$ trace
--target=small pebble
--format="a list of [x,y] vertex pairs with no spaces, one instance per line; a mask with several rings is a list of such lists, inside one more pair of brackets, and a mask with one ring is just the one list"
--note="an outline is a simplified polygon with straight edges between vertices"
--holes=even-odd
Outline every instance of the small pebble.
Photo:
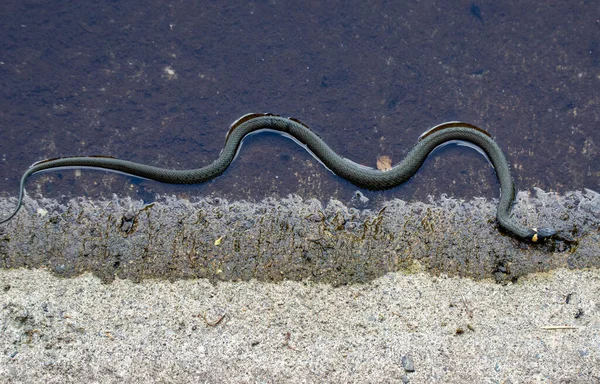
[[357,190],[358,191],[355,191],[354,195],[351,200],[352,200],[353,203],[367,204],[369,202],[369,198],[367,197],[361,192]]
[[412,357],[409,355],[407,355],[402,357],[402,363],[403,367],[406,372],[414,372],[414,363]]

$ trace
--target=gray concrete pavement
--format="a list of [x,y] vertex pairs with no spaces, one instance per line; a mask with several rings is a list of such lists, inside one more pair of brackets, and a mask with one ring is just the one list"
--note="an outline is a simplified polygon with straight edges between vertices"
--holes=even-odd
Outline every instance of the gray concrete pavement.
[[[118,279],[108,285],[89,274],[69,279],[59,278],[43,270],[0,270],[0,383],[57,382],[271,383],[356,382],[467,383],[598,383],[600,375],[600,270],[560,270],[521,278],[517,283],[499,284],[491,281],[416,274],[389,273],[369,283],[337,287],[305,281],[261,282],[221,282],[215,285],[204,279],[171,282],[148,280],[138,283]],[[406,355],[414,363],[414,372],[406,372],[402,360]],[[575,328],[546,330],[542,326],[566,326]]]

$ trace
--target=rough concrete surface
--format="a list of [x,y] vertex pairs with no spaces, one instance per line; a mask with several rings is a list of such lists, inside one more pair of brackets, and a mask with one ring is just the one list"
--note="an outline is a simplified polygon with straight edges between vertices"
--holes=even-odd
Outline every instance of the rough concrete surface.
[[[579,268],[600,267],[600,194],[590,190],[571,192],[563,195],[538,190],[534,193],[520,192],[513,210],[515,219],[530,227],[551,226],[575,240],[571,242],[554,240],[539,244],[529,244],[502,233],[495,221],[496,202],[481,198],[466,200],[444,197],[426,202],[407,203],[397,198],[370,209],[355,208],[361,201],[344,203],[333,199],[324,204],[315,199],[305,200],[296,195],[285,199],[268,199],[258,202],[229,201],[211,196],[193,201],[171,197],[159,199],[151,203],[115,197],[111,200],[71,199],[64,204],[52,199],[26,199],[21,212],[7,224],[0,226],[0,268],[47,268],[60,276],[68,277],[90,272],[107,282],[117,278],[139,281],[150,278],[174,280],[185,278],[207,278],[213,281],[257,280],[274,282],[284,280],[302,281],[306,279],[337,285],[368,282],[389,272],[407,270],[510,281],[530,273],[547,271],[558,268]],[[10,212],[16,204],[15,199],[0,199],[0,212]]]
[[[26,199],[24,209],[0,231],[0,382],[178,382],[289,383],[303,382],[522,383],[596,383],[600,381],[600,194],[589,190],[562,195],[537,191],[536,196],[520,192],[514,210],[516,220],[553,226],[577,238],[573,242],[553,241],[538,245],[526,244],[501,233],[494,222],[495,201],[442,199],[425,203],[386,202],[385,209],[361,209],[332,200],[326,204],[297,197],[249,203],[207,198],[193,202],[167,197],[152,203],[117,198],[107,201],[76,199],[63,203],[49,199]],[[0,199],[2,213],[14,206],[14,199]],[[546,329],[541,327],[567,325],[574,329]]]
[[[90,274],[70,279],[59,278],[43,270],[0,270],[0,383],[46,382],[53,383],[83,382],[308,383],[316,382],[441,383],[598,383],[600,378],[600,274],[598,270],[561,270],[526,276],[515,283],[499,284],[489,280],[475,281],[465,278],[412,274],[390,273],[369,283],[337,287],[308,281],[258,282],[220,282],[215,285],[204,279],[171,282],[147,280],[139,283],[118,279],[107,285]],[[542,326],[566,326],[575,328],[546,330]]]

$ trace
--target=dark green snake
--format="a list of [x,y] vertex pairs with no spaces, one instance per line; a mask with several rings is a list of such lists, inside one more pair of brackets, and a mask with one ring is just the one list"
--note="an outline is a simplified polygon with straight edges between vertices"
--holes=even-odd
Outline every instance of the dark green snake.
[[527,228],[511,219],[510,212],[515,196],[515,190],[508,163],[501,149],[486,132],[470,124],[459,122],[445,123],[434,128],[422,135],[419,141],[403,160],[388,171],[381,171],[359,165],[338,155],[321,139],[306,126],[297,120],[266,114],[250,114],[242,117],[232,125],[227,135],[225,145],[217,160],[202,168],[187,170],[171,170],[108,157],[69,157],[46,160],[33,164],[23,175],[20,183],[18,203],[13,213],[0,223],[4,223],[16,215],[22,204],[25,183],[28,177],[40,171],[65,167],[92,167],[123,172],[132,175],[166,183],[183,184],[193,184],[206,182],[222,174],[234,159],[242,141],[249,134],[264,129],[277,131],[290,136],[302,144],[329,169],[337,175],[360,187],[372,190],[382,190],[396,187],[411,178],[419,169],[431,151],[444,143],[457,140],[474,144],[482,149],[488,157],[495,169],[500,185],[501,193],[497,208],[497,219],[501,227],[518,238],[534,242],[540,241],[554,235],[555,231],[549,228],[535,229]]

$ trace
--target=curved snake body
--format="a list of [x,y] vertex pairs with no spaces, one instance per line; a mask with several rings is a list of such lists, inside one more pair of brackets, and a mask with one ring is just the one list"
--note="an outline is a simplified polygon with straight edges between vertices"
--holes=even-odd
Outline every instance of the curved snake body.
[[44,170],[68,167],[92,167],[123,172],[132,175],[166,183],[183,184],[193,184],[206,182],[222,174],[234,159],[242,141],[247,135],[263,129],[273,130],[289,135],[307,147],[323,164],[337,175],[360,187],[372,190],[382,190],[396,187],[411,178],[419,169],[430,152],[445,142],[459,140],[474,144],[482,149],[488,157],[496,172],[500,185],[501,192],[497,208],[497,219],[501,227],[510,233],[522,239],[535,242],[554,235],[555,231],[549,228],[537,229],[527,228],[513,220],[509,214],[515,197],[515,190],[508,163],[501,149],[486,132],[470,124],[458,122],[445,123],[434,128],[422,135],[419,141],[403,160],[388,171],[383,171],[361,166],[338,155],[321,139],[306,126],[297,120],[266,114],[250,114],[244,116],[234,123],[228,133],[224,147],[219,156],[213,163],[201,168],[185,170],[171,170],[114,158],[102,157],[68,157],[41,161],[31,166],[23,175],[20,182],[18,204],[10,216],[0,222],[3,223],[11,219],[21,208],[25,183],[29,176]]

